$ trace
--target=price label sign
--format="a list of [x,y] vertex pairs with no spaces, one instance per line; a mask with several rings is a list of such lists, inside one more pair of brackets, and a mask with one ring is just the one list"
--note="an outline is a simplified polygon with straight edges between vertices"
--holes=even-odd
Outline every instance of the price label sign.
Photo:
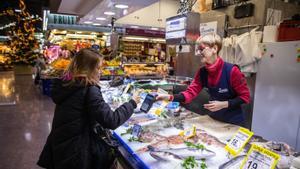
[[274,169],[280,158],[281,157],[277,154],[271,151],[257,145],[253,144],[250,149],[241,166],[240,169]]
[[142,131],[142,129],[141,125],[135,124],[134,125],[132,129],[132,135],[135,137],[139,137]]
[[235,156],[239,154],[242,150],[246,144],[250,139],[253,135],[253,132],[249,131],[248,129],[244,128],[241,127],[237,132],[231,139],[229,142],[225,147],[225,148],[231,155]]

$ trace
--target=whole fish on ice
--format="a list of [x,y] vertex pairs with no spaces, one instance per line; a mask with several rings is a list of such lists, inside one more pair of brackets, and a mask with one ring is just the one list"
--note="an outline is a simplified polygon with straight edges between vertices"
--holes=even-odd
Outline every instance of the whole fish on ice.
[[199,149],[187,147],[183,148],[177,148],[171,149],[173,148],[167,149],[155,149],[154,147],[150,146],[148,146],[148,149],[152,152],[160,152],[175,155],[177,158],[184,159],[191,156],[195,157],[196,160],[207,159],[214,157],[216,154],[216,153],[212,151],[205,148],[203,149]]
[[178,161],[181,160],[179,161],[183,160],[178,156],[172,153],[160,151],[150,151],[150,155],[155,159],[161,161]]
[[237,156],[233,158],[227,162],[223,164],[220,166],[219,165],[219,169],[236,169],[240,168],[241,165],[243,160],[246,156],[247,155],[241,155]]

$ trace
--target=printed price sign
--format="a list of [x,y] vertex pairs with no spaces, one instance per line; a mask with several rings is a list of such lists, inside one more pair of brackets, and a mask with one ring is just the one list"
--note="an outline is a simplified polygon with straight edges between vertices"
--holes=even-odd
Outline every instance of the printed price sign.
[[242,150],[248,141],[249,141],[253,134],[254,133],[248,130],[249,129],[243,128],[241,127],[225,147],[225,148],[228,152],[234,156],[238,155]]
[[142,131],[142,127],[140,125],[136,124],[135,123],[132,129],[132,135],[135,137],[139,137]]
[[279,155],[271,151],[257,145],[253,144],[250,149],[241,166],[240,169],[274,169],[280,157]]

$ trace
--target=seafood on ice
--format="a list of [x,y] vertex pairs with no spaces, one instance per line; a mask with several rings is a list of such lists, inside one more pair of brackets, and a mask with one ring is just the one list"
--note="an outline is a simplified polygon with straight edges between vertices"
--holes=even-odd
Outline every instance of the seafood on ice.
[[[150,155],[154,152],[159,152],[164,153],[170,155],[176,156],[177,159],[184,159],[191,156],[195,157],[196,160],[207,159],[214,157],[216,154],[216,153],[210,150],[205,148],[201,149],[194,148],[188,147],[183,148],[179,148],[161,149],[156,149],[150,146],[148,148],[150,151]],[[157,159],[156,157],[153,158]],[[161,158],[163,158],[162,156]]]
[[246,156],[247,155],[241,155],[237,156],[228,161],[223,164],[219,166],[219,169],[236,169],[240,168],[241,165],[243,161]]
[[[163,148],[182,148],[184,144],[185,141],[188,141],[194,143],[204,143],[209,145],[213,145],[220,148],[224,148],[225,146],[225,144],[223,143],[217,138],[207,133],[206,131],[197,129],[196,132],[196,136],[195,136],[191,138],[187,139],[179,135],[174,135],[166,137],[163,140],[163,136],[159,136],[161,137],[161,139],[151,144],[151,146],[158,149]],[[137,152],[140,153],[144,152],[149,151],[148,147],[144,147],[139,149],[138,148]],[[157,133],[155,137],[158,137]]]

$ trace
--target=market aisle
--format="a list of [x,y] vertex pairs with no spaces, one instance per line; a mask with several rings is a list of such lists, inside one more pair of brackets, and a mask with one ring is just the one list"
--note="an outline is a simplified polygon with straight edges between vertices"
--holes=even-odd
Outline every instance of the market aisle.
[[[0,81],[5,82],[9,81],[11,83],[3,84],[5,83],[0,84],[2,89],[0,91],[0,101],[5,100],[16,100],[16,105],[4,105],[0,106],[0,169],[36,169],[40,168],[36,164],[39,154],[45,142],[47,136],[50,130],[54,107],[54,105],[49,97],[43,96],[37,87],[33,85],[33,81],[30,75],[14,75],[12,71],[8,73],[0,73]],[[9,87],[10,84],[12,88]]]

